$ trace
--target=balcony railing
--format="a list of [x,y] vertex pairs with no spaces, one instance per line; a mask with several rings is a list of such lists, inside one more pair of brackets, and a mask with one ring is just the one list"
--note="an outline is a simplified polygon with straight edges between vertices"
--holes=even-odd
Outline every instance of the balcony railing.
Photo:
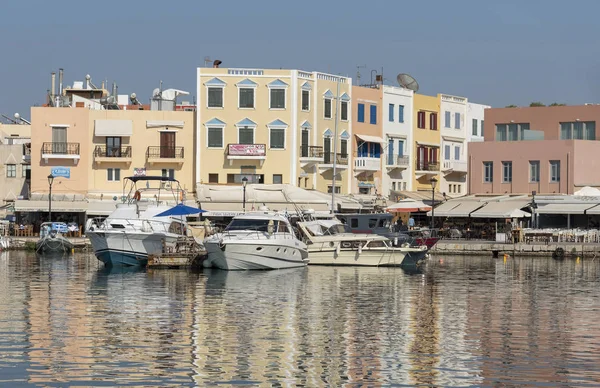
[[80,143],[55,142],[44,142],[42,146],[42,155],[80,155]]
[[436,162],[436,163],[418,161],[416,163],[416,170],[419,171],[439,171],[440,169],[440,164]]
[[[335,157],[335,163],[338,164],[343,165],[347,165],[348,163],[348,154],[337,153]],[[326,164],[333,164],[334,162],[334,154],[330,152],[325,152],[324,155],[324,159],[323,163]]]
[[300,157],[303,158],[323,158],[323,147],[321,146],[314,146],[302,145],[300,148]]
[[409,157],[407,156],[393,155],[388,155],[386,159],[387,166],[408,166],[409,164]]
[[98,145],[95,147],[94,154],[95,157],[118,158],[131,158],[131,146],[123,146],[117,147],[102,145]]
[[354,164],[355,170],[360,171],[379,171],[381,168],[381,161],[380,157],[371,156],[365,155],[359,153],[355,153]]
[[184,147],[160,146],[149,146],[147,150],[146,157],[149,159],[184,159]]

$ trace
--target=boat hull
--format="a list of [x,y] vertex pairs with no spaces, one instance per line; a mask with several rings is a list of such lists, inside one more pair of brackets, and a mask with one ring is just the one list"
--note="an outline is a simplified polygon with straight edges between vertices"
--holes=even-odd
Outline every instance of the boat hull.
[[253,240],[255,241],[241,240],[225,241],[215,238],[204,241],[205,248],[207,252],[207,258],[204,263],[204,267],[211,267],[226,270],[263,270],[282,269],[302,267],[306,266],[308,254],[298,241],[292,240],[288,240],[290,244],[284,245],[280,243],[271,243],[267,240]]
[[421,248],[396,248],[392,249],[381,248],[361,249],[363,250],[351,249],[340,249],[339,252],[335,249],[311,245],[309,248],[310,265],[326,265],[384,267],[406,267],[417,266],[422,263],[425,258],[427,253],[427,249]]
[[148,233],[136,231],[110,231],[88,231],[87,235],[93,247],[96,257],[107,266],[146,266],[148,259],[148,255],[161,254],[163,250],[163,242],[166,244],[175,244],[178,235],[162,233]]
[[67,239],[63,237],[58,235],[53,237],[49,235],[40,239],[36,243],[36,251],[40,253],[67,253],[71,252],[73,248],[73,244]]

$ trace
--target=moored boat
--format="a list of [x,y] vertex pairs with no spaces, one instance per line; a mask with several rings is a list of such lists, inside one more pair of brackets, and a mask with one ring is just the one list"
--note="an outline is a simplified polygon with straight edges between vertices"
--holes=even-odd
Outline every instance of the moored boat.
[[68,253],[72,251],[74,245],[62,234],[67,232],[68,228],[65,223],[57,222],[46,222],[41,224],[40,229],[40,238],[36,243],[36,252],[41,253]]

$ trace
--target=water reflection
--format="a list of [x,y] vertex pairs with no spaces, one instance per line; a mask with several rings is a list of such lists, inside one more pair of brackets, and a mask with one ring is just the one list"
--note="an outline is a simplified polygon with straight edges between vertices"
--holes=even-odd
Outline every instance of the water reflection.
[[32,383],[46,386],[97,385],[108,382],[114,385],[196,385],[229,384],[331,386],[382,385],[468,386],[529,385],[535,383],[548,386],[597,386],[600,382],[599,261],[556,261],[545,259],[435,258],[420,272],[407,272],[400,269],[311,267],[283,271],[259,272],[105,269],[94,258],[80,255],[52,258],[5,251],[0,254],[0,291],[4,297],[0,303],[0,383]]

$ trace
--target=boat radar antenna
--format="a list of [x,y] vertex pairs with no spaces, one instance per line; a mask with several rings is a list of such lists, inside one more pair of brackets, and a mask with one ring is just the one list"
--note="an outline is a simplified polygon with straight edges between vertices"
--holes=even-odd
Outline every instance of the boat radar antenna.
[[419,85],[415,78],[408,74],[404,73],[401,73],[397,75],[397,81],[400,86],[406,89],[412,90],[416,93],[419,89]]

